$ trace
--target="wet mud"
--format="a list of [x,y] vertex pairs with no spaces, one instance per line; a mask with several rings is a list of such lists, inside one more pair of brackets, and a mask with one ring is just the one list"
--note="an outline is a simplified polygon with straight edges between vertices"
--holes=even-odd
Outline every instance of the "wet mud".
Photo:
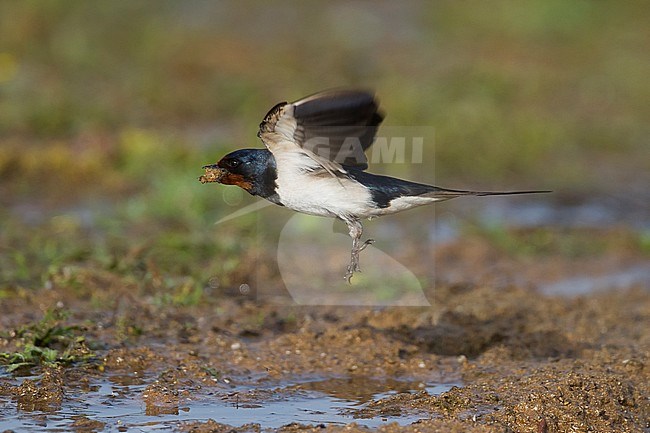
[[[21,326],[39,320],[48,309],[66,309],[72,313],[62,321],[94,356],[61,365],[24,365],[0,375],[0,431],[172,431],[195,432],[293,431],[528,432],[648,432],[650,425],[650,284],[638,270],[644,267],[645,257],[620,251],[594,259],[576,259],[571,265],[552,258],[521,259],[498,253],[481,239],[464,239],[437,249],[438,279],[424,290],[431,307],[305,307],[279,304],[263,297],[263,288],[253,287],[255,295],[228,289],[198,306],[159,306],[99,271],[85,269],[85,282],[104,289],[104,297],[92,301],[72,292],[44,288],[38,292],[14,289],[14,295],[2,301],[0,349],[4,352],[21,351]],[[601,286],[605,275],[619,274],[625,269],[634,269],[637,277],[618,285],[573,293],[546,293],[543,287],[564,282],[570,288],[576,276],[592,275]]]

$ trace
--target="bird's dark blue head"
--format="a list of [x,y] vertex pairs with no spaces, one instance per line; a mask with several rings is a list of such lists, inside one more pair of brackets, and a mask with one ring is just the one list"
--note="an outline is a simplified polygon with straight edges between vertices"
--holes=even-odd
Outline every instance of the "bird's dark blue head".
[[261,196],[266,198],[275,193],[275,180],[277,176],[275,166],[275,160],[270,152],[266,149],[240,149],[226,155],[215,164],[207,165],[203,167],[206,171],[206,175],[200,177],[201,182],[216,182],[228,185],[235,185],[242,188],[251,194]]

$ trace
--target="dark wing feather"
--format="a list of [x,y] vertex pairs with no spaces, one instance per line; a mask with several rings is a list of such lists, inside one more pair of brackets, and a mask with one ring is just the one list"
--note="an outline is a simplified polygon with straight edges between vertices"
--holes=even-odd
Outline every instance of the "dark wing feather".
[[440,201],[446,200],[462,196],[478,196],[511,195],[544,193],[548,193],[552,191],[544,190],[512,191],[476,191],[447,189],[425,184],[413,182],[388,176],[384,176],[353,169],[348,170],[349,176],[365,186],[370,192],[373,199],[381,209],[389,206],[392,200],[401,197],[410,196],[408,197],[419,196],[434,198]]
[[273,133],[275,130],[275,126],[277,123],[284,110],[282,109],[287,105],[287,101],[276,104],[273,108],[272,107],[269,111],[265,116],[259,126],[258,137],[262,139],[265,133]]
[[291,104],[281,103],[269,111],[261,124],[258,135],[272,152],[279,141],[283,139],[291,141],[302,150],[329,171],[344,171],[343,165],[363,170],[367,168],[367,160],[363,152],[372,144],[379,125],[384,118],[378,110],[378,105],[373,95],[364,91],[340,90],[319,93]]

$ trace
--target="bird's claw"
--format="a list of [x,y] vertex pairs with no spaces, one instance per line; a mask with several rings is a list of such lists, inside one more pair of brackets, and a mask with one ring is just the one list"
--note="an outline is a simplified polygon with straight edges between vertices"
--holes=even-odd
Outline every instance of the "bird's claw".
[[374,243],[376,241],[373,239],[368,239],[360,246],[359,251],[359,252],[363,251],[366,247]]
[[353,275],[354,271],[352,269],[350,264],[348,267],[345,275],[344,278],[348,284],[351,284],[351,279]]
[[344,277],[348,284],[351,284],[351,279],[355,272],[361,272],[361,270],[359,266],[358,260],[351,260],[350,264],[348,265],[346,273]]
[[359,253],[365,249],[368,246],[374,243],[374,239],[367,239],[362,245],[358,247],[353,249],[351,253],[351,260],[347,268],[346,273],[344,277],[348,284],[351,284],[351,278],[355,272],[362,272],[359,263]]

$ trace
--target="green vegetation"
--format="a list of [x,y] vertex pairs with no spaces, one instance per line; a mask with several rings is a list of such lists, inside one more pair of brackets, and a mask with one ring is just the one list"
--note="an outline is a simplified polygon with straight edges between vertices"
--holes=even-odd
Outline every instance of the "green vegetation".
[[9,372],[25,367],[40,365],[49,365],[66,364],[89,361],[96,356],[88,346],[86,339],[83,335],[83,330],[77,326],[70,326],[64,324],[68,316],[65,311],[52,309],[47,311],[41,320],[32,324],[23,326],[7,335],[1,337],[14,341],[15,350],[10,352],[0,352],[0,365],[4,365],[5,370]]
[[[102,169],[105,182],[119,182],[125,173],[149,178],[187,158],[210,161],[225,149],[256,143],[254,126],[272,104],[332,86],[361,85],[377,89],[388,111],[387,125],[432,125],[436,130],[435,143],[427,143],[423,173],[429,172],[435,158],[438,176],[498,182],[515,178],[538,179],[552,170],[550,188],[598,176],[575,161],[588,155],[641,154],[648,131],[650,88],[647,78],[650,66],[644,51],[649,37],[646,28],[648,6],[643,3],[532,1],[516,5],[504,1],[467,5],[450,2],[424,3],[405,6],[398,16],[384,5],[366,9],[343,5],[302,4],[295,20],[294,6],[236,2],[187,6],[168,1],[88,4],[82,1],[54,1],[45,6],[32,2],[3,2],[0,8],[0,134],[24,149],[25,142],[38,144],[38,151],[63,164],[64,176]],[[74,169],[67,167],[59,148],[72,149],[82,164]],[[8,169],[5,156],[0,155],[0,169]],[[148,165],[139,165],[145,158],[155,152]]]
[[639,234],[638,239],[637,241],[640,249],[646,254],[650,255],[650,230],[647,230]]
[[602,230],[590,228],[558,228],[548,227],[517,229],[511,229],[498,225],[490,225],[488,226],[468,226],[465,231],[469,234],[478,235],[488,240],[490,244],[511,255],[524,256],[553,256],[568,259],[599,256],[607,252],[618,251],[626,251],[644,255],[648,254],[648,250],[644,236],[625,229],[614,230],[610,228]]
[[[407,3],[396,10],[390,3],[363,5],[341,3],[267,4],[263,2],[176,2],[52,0],[0,2],[0,304],[21,299],[25,293],[46,290],[87,300],[95,308],[117,307],[127,295],[143,296],[152,304],[163,306],[199,305],[224,293],[236,293],[239,285],[259,275],[267,282],[278,276],[273,263],[273,230],[288,213],[271,209],[214,226],[214,222],[255,199],[216,185],[200,185],[201,166],[238,147],[259,145],[255,128],[267,109],[280,100],[297,98],[328,87],[361,86],[376,89],[387,113],[386,126],[433,127],[436,137],[426,137],[423,164],[390,164],[372,169],[451,186],[491,188],[546,188],[558,191],[544,201],[599,192],[617,194],[630,182],[645,186],[650,168],[647,147],[650,89],[648,4],[640,3],[532,0],[521,5],[506,1],[466,4],[452,1]],[[588,235],[546,232],[514,233],[507,228],[489,228],[480,232],[504,250],[526,254],[590,254],[610,247]],[[24,342],[24,362],[65,358],[65,350]],[[638,249],[648,251],[647,233],[637,236]],[[125,334],[138,334],[137,325],[124,325]],[[384,295],[390,299],[392,282],[385,282]]]

